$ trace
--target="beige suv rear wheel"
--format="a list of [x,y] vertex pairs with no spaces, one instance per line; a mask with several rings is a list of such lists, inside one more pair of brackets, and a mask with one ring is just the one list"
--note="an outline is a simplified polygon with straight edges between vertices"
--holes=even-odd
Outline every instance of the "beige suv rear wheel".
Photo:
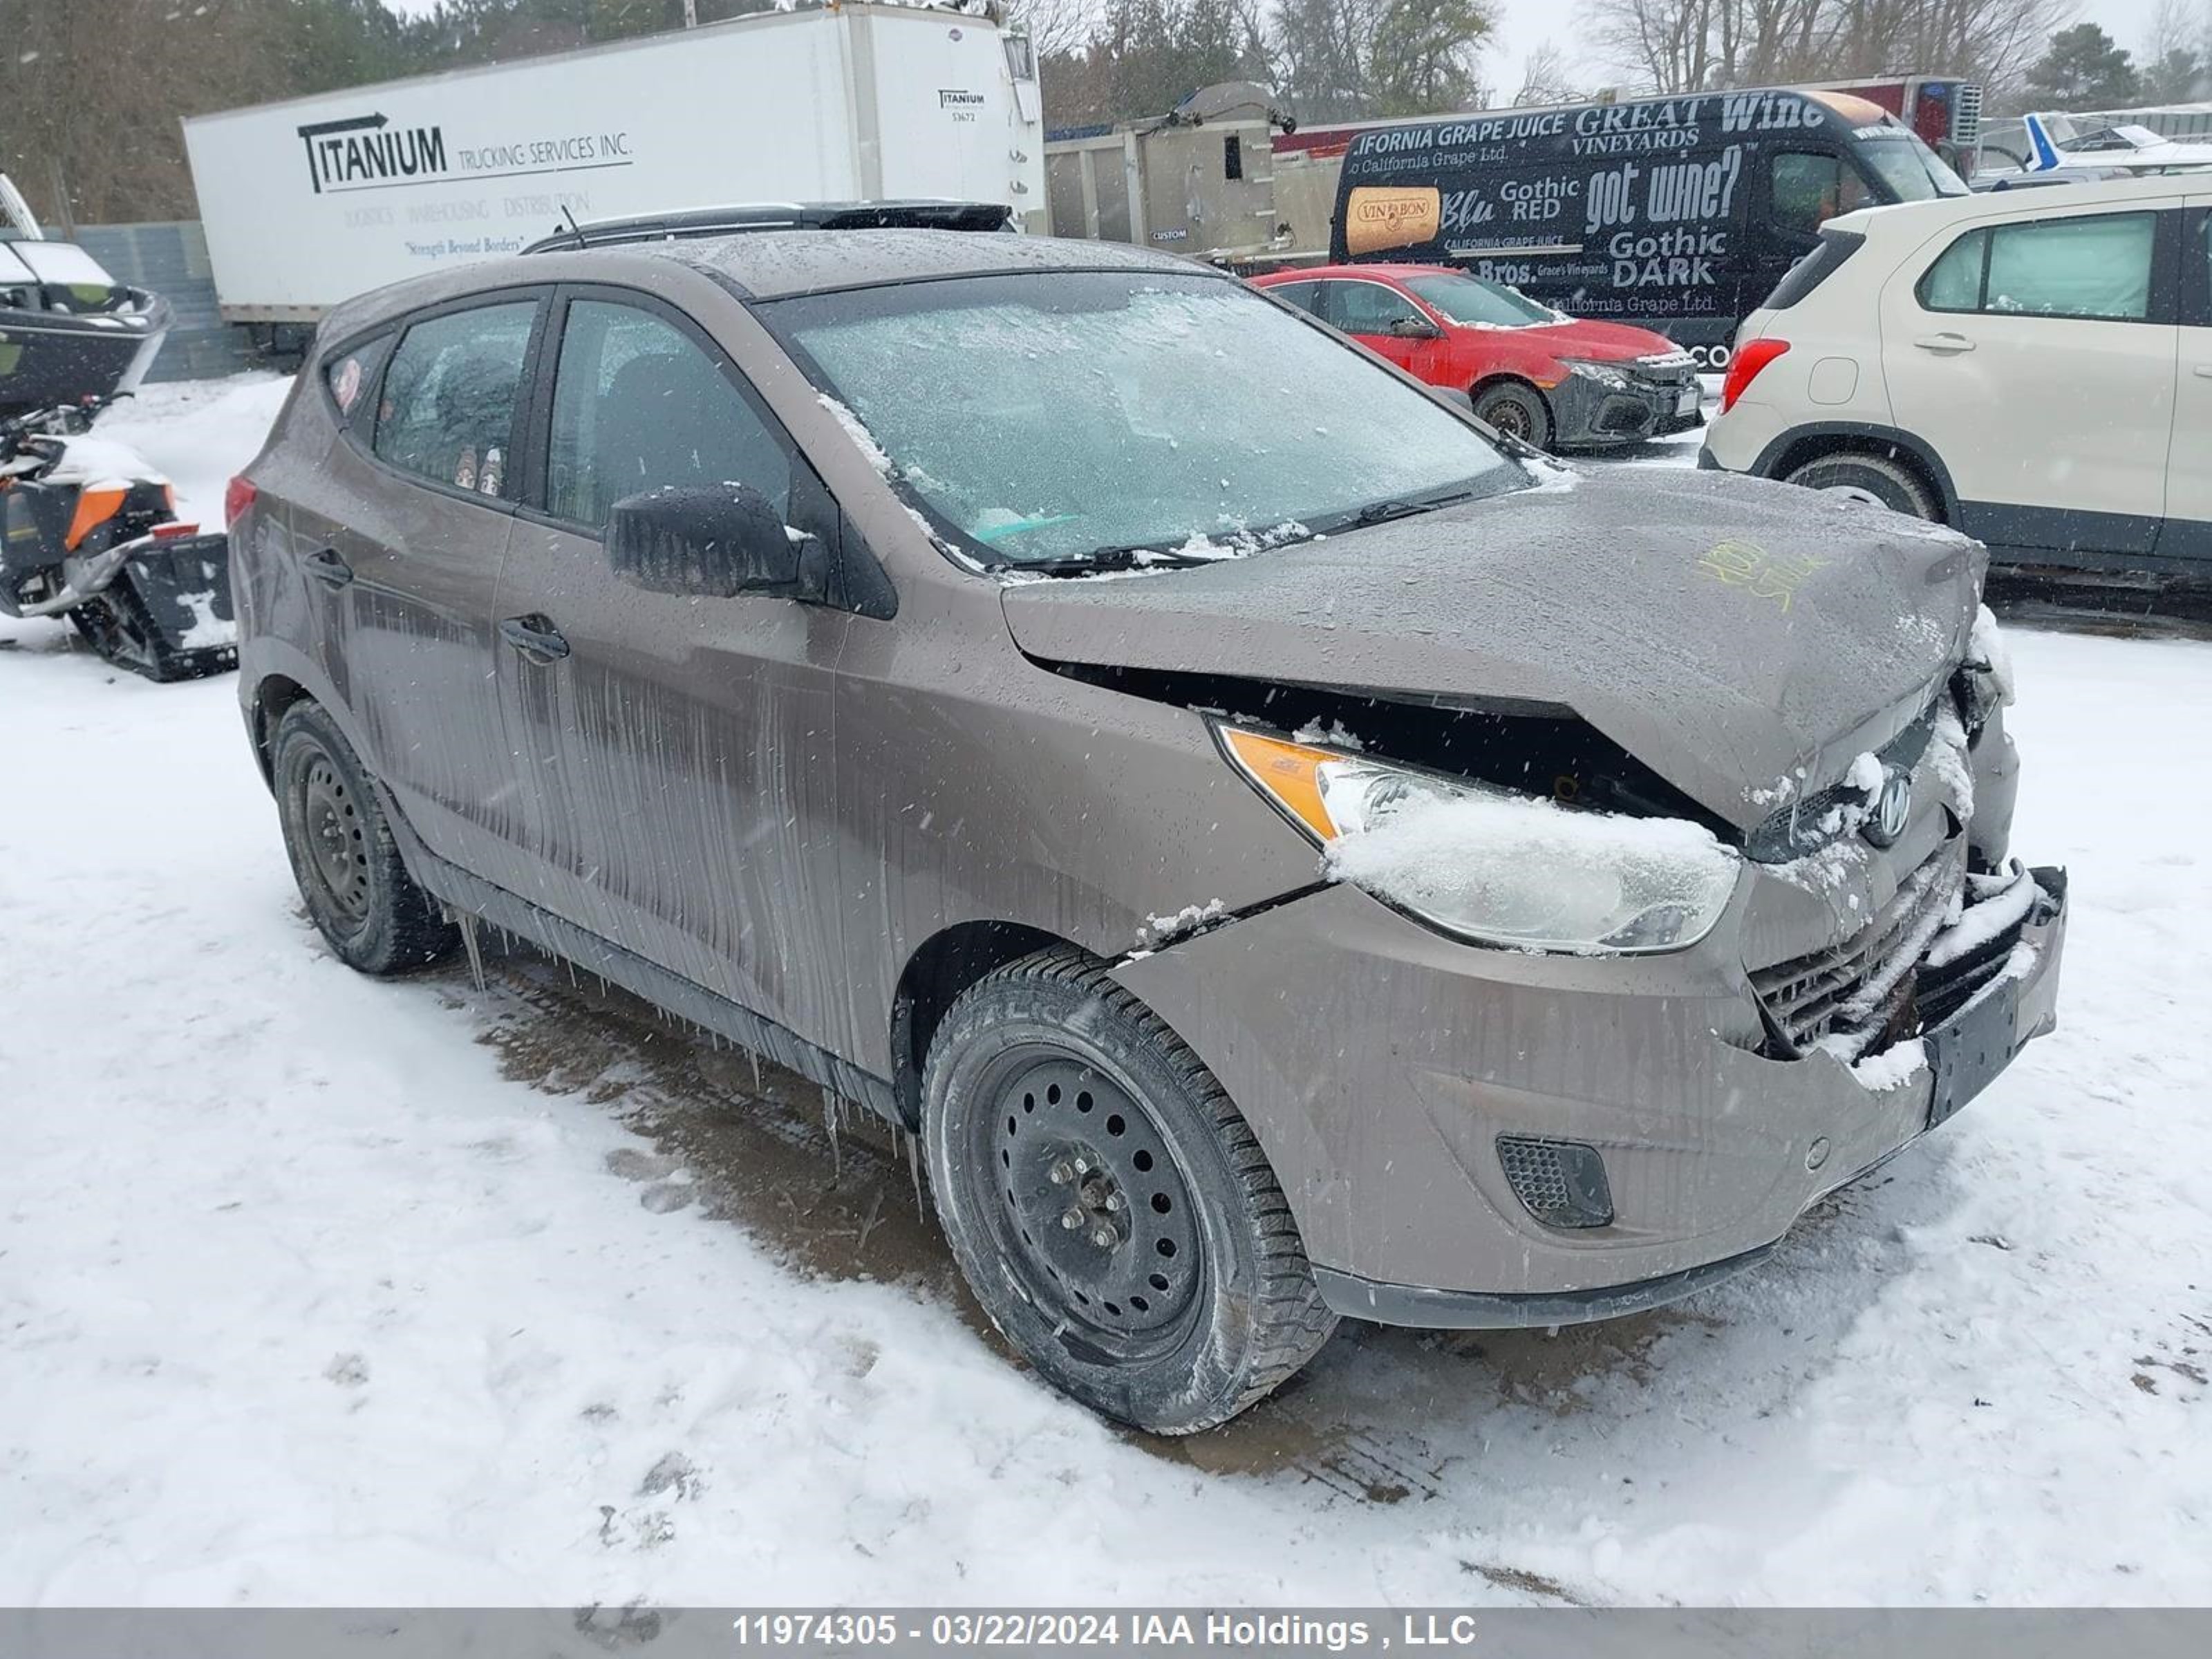
[[1914,469],[1890,457],[1861,450],[1832,453],[1801,465],[1785,476],[1784,481],[1807,488],[1836,493],[1923,520],[1941,522],[1942,514],[1935,494]]

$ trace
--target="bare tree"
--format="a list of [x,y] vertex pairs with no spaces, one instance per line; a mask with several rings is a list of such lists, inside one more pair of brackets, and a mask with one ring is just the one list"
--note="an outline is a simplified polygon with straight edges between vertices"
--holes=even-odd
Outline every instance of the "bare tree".
[[1584,0],[1583,11],[1593,43],[1606,61],[1641,88],[1666,94],[1731,86],[1856,78],[1911,73],[1954,75],[1978,80],[2000,96],[2016,84],[2045,46],[2049,35],[2073,10],[2073,0]]
[[1547,40],[1523,58],[1517,88],[1505,101],[1505,107],[1527,107],[1569,103],[1577,100],[1582,94],[1567,72],[1563,52],[1556,43]]
[[1099,0],[1016,0],[1007,8],[1009,21],[1025,27],[1038,59],[1064,58],[1080,52],[1098,28],[1103,9]]

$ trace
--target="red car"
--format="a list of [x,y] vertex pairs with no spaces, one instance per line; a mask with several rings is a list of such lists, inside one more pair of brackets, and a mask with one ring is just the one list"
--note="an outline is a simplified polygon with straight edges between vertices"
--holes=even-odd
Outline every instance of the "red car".
[[1283,270],[1255,277],[1252,283],[1310,313],[1431,385],[1468,392],[1476,414],[1496,428],[1543,448],[1607,446],[1634,442],[1699,425],[1698,387],[1692,357],[1662,336],[1638,327],[1570,319],[1507,288],[1447,267],[1363,264]]

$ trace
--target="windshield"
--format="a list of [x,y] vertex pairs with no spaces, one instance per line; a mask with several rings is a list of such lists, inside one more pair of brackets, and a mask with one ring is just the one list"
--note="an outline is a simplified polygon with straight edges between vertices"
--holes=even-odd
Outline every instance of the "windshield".
[[760,313],[824,393],[858,418],[892,477],[950,538],[987,562],[1014,565],[1096,561],[1136,549],[1211,557],[1254,550],[1449,496],[1493,493],[1525,484],[1527,476],[1470,425],[1363,355],[1230,279],[1170,274],[1065,271],[971,277],[797,298],[762,307]]
[[1534,301],[1513,289],[1467,275],[1440,273],[1407,277],[1404,286],[1453,322],[1462,325],[1517,327],[1567,320],[1559,313]]
[[1861,142],[1856,153],[1868,168],[1903,203],[1970,194],[1968,187],[1944,161],[1915,135],[1902,132]]

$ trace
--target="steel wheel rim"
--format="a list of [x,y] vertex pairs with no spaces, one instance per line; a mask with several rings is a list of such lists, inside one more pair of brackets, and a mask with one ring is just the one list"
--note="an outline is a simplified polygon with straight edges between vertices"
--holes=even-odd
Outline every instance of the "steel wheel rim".
[[1085,1357],[1117,1361],[1141,1358],[1178,1346],[1198,1313],[1206,1273],[1200,1218],[1180,1163],[1149,1111],[1113,1077],[1061,1050],[1038,1044],[1010,1052],[980,1082],[988,1109],[970,1139],[988,1182],[986,1208],[1000,1254],[1027,1301],[1054,1321],[1060,1340]]
[[1487,417],[1493,428],[1506,435],[1527,441],[1532,439],[1533,422],[1520,404],[1511,399],[1501,399],[1493,407]]
[[367,842],[360,812],[346,781],[326,756],[317,755],[309,762],[301,784],[301,821],[308,869],[319,892],[348,918],[358,920],[366,915],[369,902]]

